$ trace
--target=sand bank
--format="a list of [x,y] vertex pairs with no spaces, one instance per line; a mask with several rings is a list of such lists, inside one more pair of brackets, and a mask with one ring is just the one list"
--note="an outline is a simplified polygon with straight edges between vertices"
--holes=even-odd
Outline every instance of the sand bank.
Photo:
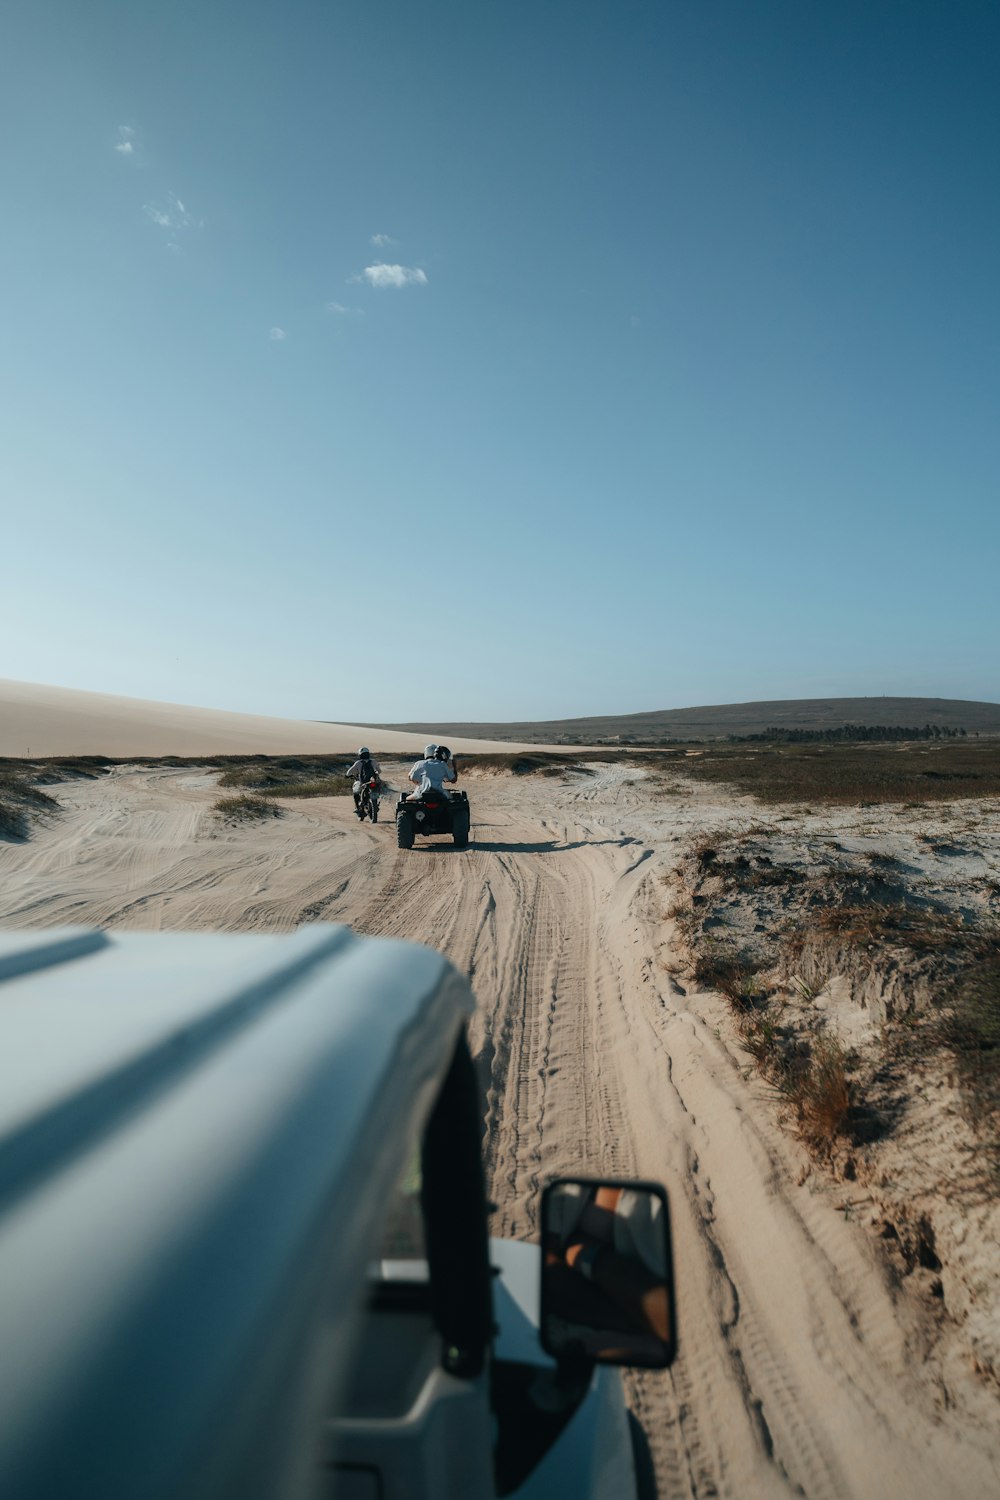
[[[338,723],[322,723],[227,712],[0,679],[0,756],[23,758],[77,755],[101,755],[115,758],[239,754],[354,754],[362,741],[379,750],[407,755],[420,748],[421,734]],[[496,741],[457,739],[448,742],[455,752],[512,751],[527,747]]]

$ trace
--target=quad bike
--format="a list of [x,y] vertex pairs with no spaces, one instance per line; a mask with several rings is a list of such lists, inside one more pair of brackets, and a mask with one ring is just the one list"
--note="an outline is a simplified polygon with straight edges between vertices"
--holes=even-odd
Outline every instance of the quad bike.
[[456,848],[468,848],[471,818],[467,794],[463,791],[448,795],[434,790],[429,790],[416,797],[401,796],[396,806],[397,845],[402,849],[412,849],[416,835],[426,836],[451,834]]
[[374,824],[378,821],[378,815],[380,796],[378,777],[373,776],[361,786],[358,815],[362,822],[367,815]]

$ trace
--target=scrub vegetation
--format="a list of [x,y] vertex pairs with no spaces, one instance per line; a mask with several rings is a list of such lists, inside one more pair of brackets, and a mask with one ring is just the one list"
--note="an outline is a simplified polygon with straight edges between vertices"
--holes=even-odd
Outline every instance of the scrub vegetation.
[[974,956],[951,984],[939,1032],[940,1040],[953,1053],[968,1112],[982,1140],[990,1167],[1000,1183],[1000,934],[994,932],[978,944]]
[[41,815],[54,812],[58,809],[58,802],[50,795],[40,790],[24,772],[18,769],[0,764],[0,837],[10,840],[24,840],[29,834],[32,820]]
[[305,756],[223,756],[110,757],[54,757],[41,759],[0,762],[0,786],[5,777],[15,777],[34,785],[55,783],[104,775],[117,766],[132,765],[219,770],[219,786],[261,792],[271,796],[306,797],[341,795],[350,790],[351,782],[343,773],[351,757],[344,755]]
[[775,995],[772,977],[764,972],[762,963],[722,944],[711,943],[694,959],[693,976],[700,987],[718,990],[728,1001],[741,1042],[759,1075],[772,1085],[792,1115],[801,1138],[818,1155],[828,1154],[839,1138],[850,1135],[849,1123],[854,1092],[849,1072],[851,1059],[837,1039],[809,1026],[799,1029],[790,1024],[786,1005]]
[[889,696],[872,698],[836,698],[777,700],[544,721],[438,723],[431,727],[410,723],[383,723],[379,728],[406,731],[426,739],[431,731],[438,739],[475,738],[547,745],[588,746],[661,746],[681,743],[716,742],[747,735],[817,733],[857,726],[866,732],[883,728],[894,734],[898,726],[920,726],[938,730],[963,729],[968,733],[1000,733],[1000,704],[965,700]]
[[516,776],[536,775],[560,777],[570,772],[586,775],[585,768],[562,754],[547,752],[513,753],[499,753],[465,754],[455,757],[460,770],[481,770],[500,773],[506,772]]
[[[644,771],[662,791],[678,794],[677,776],[729,787],[767,805],[787,803],[816,807],[893,803],[913,806],[1000,795],[1000,738],[946,737],[903,743],[709,743],[648,750],[606,748],[585,754],[542,752],[483,753],[457,756],[460,770],[558,777],[568,773],[587,774],[587,764],[620,764]],[[259,790],[284,798],[341,795],[350,785],[344,774],[348,755],[264,756],[231,755],[178,757],[57,757],[3,762],[8,771],[36,785],[104,774],[117,764],[217,768],[222,786]],[[375,750],[376,759],[404,760],[409,757]],[[415,745],[411,757],[419,759],[422,747]]]
[[827,806],[891,803],[923,804],[1000,795],[1000,739],[947,738],[939,740],[886,744],[871,743],[722,745],[705,747],[700,753],[676,752],[670,759],[675,770],[702,781],[727,785],[751,795],[763,804],[792,803]]
[[[1000,907],[996,880],[959,874],[948,887],[934,881],[919,865],[885,849],[850,850],[834,839],[758,827],[695,840],[682,861],[679,890],[668,913],[686,947],[693,981],[726,997],[750,1065],[777,1090],[808,1147],[821,1156],[890,1133],[908,1073],[928,1063],[953,1071],[960,1084],[963,1112],[1000,1189]],[[911,845],[939,863],[974,859],[971,849],[928,839],[914,831]],[[837,999],[866,1021],[864,1043],[856,1046],[841,1033]]]
[[244,793],[236,796],[219,798],[213,805],[213,810],[228,820],[237,821],[261,821],[268,818],[281,816],[282,808],[270,797],[252,793]]
[[344,757],[333,760],[289,758],[243,763],[225,768],[219,780],[220,787],[236,787],[261,791],[272,797],[297,797],[302,798],[340,796],[351,790],[352,780],[344,774]]

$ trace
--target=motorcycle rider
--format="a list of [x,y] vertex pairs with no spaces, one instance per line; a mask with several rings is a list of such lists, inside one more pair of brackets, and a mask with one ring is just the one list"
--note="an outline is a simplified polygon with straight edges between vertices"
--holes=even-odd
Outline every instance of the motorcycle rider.
[[434,790],[448,797],[445,783],[457,781],[457,772],[447,747],[440,747],[434,743],[428,743],[424,749],[424,758],[416,762],[409,773],[409,781],[414,784],[416,790],[408,794],[409,798],[417,798],[427,791]]
[[374,776],[379,783],[381,779],[379,763],[375,760],[368,746],[361,746],[358,752],[358,758],[348,769],[346,774],[355,778],[353,785],[353,794],[356,812],[359,819],[363,820],[365,815],[361,802],[362,787]]

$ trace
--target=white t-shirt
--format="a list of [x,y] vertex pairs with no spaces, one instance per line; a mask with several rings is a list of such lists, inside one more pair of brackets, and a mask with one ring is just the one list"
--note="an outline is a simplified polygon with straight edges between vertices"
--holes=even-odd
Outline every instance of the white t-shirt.
[[443,791],[446,782],[453,782],[457,780],[457,774],[451,766],[445,762],[435,759],[423,759],[415,763],[410,774],[411,781],[416,780],[419,791],[433,790]]

